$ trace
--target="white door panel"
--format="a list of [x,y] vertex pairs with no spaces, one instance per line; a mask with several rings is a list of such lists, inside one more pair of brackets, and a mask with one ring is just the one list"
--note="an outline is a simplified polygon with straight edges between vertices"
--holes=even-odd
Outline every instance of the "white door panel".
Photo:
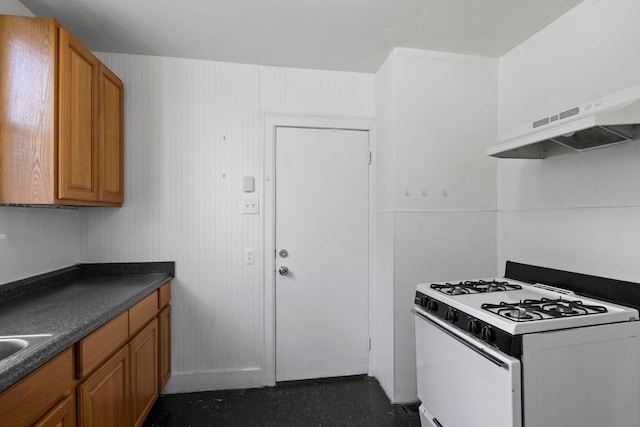
[[[359,374],[368,372],[368,133],[363,131],[297,128],[277,128],[276,140],[276,253],[285,248],[288,252],[286,259],[276,254],[276,380],[280,381]],[[290,270],[286,277],[277,272],[283,265]]]

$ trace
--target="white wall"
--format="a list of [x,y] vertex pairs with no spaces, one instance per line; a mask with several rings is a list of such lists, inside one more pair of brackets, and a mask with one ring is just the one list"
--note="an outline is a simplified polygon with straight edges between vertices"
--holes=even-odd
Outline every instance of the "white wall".
[[263,186],[263,112],[277,112],[370,117],[374,115],[373,75],[257,66],[183,59],[112,54],[100,54],[101,59],[123,79],[125,87],[125,206],[116,210],[99,209],[88,211],[87,259],[91,262],[176,260],[176,276],[173,288],[173,375],[168,391],[258,386],[262,384],[264,325],[264,273],[260,262],[252,266],[243,266],[242,253],[244,247],[256,248],[256,260],[262,260],[263,215],[241,215],[240,207],[243,197],[242,176],[256,176],[256,194],[260,196]]
[[[502,269],[506,259],[562,269],[635,281],[640,281],[640,223],[640,194],[637,183],[640,179],[640,143],[633,142],[577,154],[569,154],[541,160],[499,160],[498,268]],[[640,14],[640,3],[636,0],[587,0],[500,59],[500,131],[505,131],[548,114],[640,83],[640,29],[637,18]]]
[[486,142],[495,141],[497,124],[497,60],[493,58],[409,49],[396,49],[395,102],[396,171],[394,208],[404,210],[459,210],[496,209],[496,161],[484,154]]
[[12,15],[27,16],[34,16],[34,14],[21,3],[17,0],[3,0],[0,4],[0,14]]
[[[376,100],[378,124],[378,154],[377,255],[376,264],[381,265],[376,272],[376,295],[393,295],[376,302],[377,323],[376,334],[376,374],[390,399],[395,402],[416,401],[414,331],[413,317],[410,312],[417,283],[495,275],[496,231],[496,161],[484,155],[484,148],[495,140],[497,125],[497,59],[408,49],[395,49],[376,74]],[[391,355],[387,345],[393,343]]]
[[[0,284],[9,282],[75,264],[83,259],[83,239],[84,225],[82,210],[60,209],[48,209],[9,207],[0,207],[0,234],[7,235],[6,239],[0,239]],[[4,0],[0,5],[0,14],[6,14],[32,16],[34,15],[17,0]]]
[[395,389],[394,376],[394,281],[394,215],[393,211],[395,180],[395,148],[394,144],[395,126],[395,93],[394,78],[395,52],[391,53],[375,75],[375,96],[377,127],[376,151],[374,160],[375,172],[375,243],[376,247],[373,272],[374,298],[372,349],[374,374],[392,401]]
[[0,234],[6,235],[6,239],[0,239],[0,284],[6,283],[69,266],[84,261],[84,217],[81,209],[29,208],[10,206],[0,208]]

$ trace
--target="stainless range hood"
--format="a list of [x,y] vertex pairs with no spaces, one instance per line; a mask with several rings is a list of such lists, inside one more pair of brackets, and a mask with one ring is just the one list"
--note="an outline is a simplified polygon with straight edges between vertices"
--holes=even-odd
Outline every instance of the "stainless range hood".
[[540,119],[516,129],[504,135],[497,145],[488,148],[486,152],[490,157],[506,158],[540,159],[554,155],[589,150],[634,140],[636,125],[640,123],[640,84],[613,94]]

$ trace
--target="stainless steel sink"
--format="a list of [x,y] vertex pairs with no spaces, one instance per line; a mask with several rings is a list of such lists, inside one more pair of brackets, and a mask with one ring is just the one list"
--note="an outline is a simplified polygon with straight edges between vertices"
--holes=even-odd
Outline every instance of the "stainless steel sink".
[[49,334],[44,334],[40,335],[32,335],[10,336],[0,336],[0,362],[19,352],[35,346],[43,342],[52,336]]

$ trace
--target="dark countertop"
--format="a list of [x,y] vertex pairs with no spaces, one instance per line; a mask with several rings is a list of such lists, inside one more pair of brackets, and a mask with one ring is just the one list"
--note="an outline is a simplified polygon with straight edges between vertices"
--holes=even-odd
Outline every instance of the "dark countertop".
[[140,301],[174,276],[174,263],[129,263],[124,264],[84,264],[27,279],[0,286],[0,336],[43,334],[52,334],[51,338],[0,361],[0,393],[66,349]]

